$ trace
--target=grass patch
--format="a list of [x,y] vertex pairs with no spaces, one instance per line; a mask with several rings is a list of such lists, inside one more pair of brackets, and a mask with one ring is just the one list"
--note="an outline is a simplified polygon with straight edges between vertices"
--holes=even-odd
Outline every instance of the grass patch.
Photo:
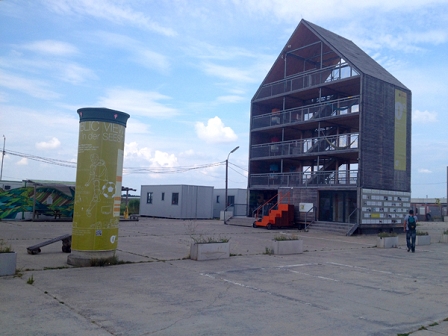
[[14,252],[11,246],[12,245],[7,245],[5,241],[4,240],[0,238],[0,253],[10,253]]
[[206,236],[201,235],[197,237],[193,236],[191,236],[195,244],[217,243],[225,243],[229,242],[230,239],[226,237],[222,237]]
[[299,238],[296,234],[293,234],[289,235],[278,235],[273,238],[273,240],[278,241],[284,241],[295,240],[299,240]]
[[92,258],[90,261],[90,266],[95,267],[100,267],[116,265],[120,264],[124,264],[125,262],[119,260],[117,256],[111,256],[113,257],[103,258]]
[[31,277],[28,278],[27,283],[28,284],[32,285],[33,284],[35,280],[34,279],[32,274]]
[[421,231],[417,230],[416,233],[417,236],[424,236],[429,235],[427,231]]
[[435,322],[431,324],[429,324],[429,327],[431,327],[439,325],[439,323]]

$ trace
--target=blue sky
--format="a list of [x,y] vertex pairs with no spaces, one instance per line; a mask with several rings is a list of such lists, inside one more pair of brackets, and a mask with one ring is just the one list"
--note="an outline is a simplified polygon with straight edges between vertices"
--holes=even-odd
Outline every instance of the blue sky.
[[[229,188],[246,188],[250,100],[294,29],[303,18],[353,41],[409,88],[413,92],[412,177],[412,197],[446,197],[448,154],[448,107],[446,100],[448,89],[448,61],[448,1],[424,0],[337,0],[294,1],[290,0],[131,0],[50,0],[44,1],[2,0],[0,6],[0,135],[6,136],[6,150],[65,161],[76,162],[79,125],[77,109],[84,107],[107,107],[131,114],[126,131],[124,168],[128,168],[123,178],[123,185],[138,189],[145,184],[195,184],[225,188],[225,160],[232,149],[239,145],[238,150],[229,156]],[[3,180],[32,179],[74,181],[77,169],[6,154],[4,162]],[[136,173],[136,166],[145,168],[144,173]]]

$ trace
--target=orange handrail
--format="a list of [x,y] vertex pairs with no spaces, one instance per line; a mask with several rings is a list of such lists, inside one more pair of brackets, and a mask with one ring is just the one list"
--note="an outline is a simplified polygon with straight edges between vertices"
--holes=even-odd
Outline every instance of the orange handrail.
[[[255,219],[258,219],[259,217],[259,212],[264,206],[268,204],[274,199],[280,195],[278,194],[275,195],[267,201],[255,209],[253,212]],[[290,193],[289,191],[282,197],[280,197],[280,200],[278,200],[275,204],[270,207],[268,213],[275,207],[279,204],[281,200],[285,199],[286,198],[290,198]]]

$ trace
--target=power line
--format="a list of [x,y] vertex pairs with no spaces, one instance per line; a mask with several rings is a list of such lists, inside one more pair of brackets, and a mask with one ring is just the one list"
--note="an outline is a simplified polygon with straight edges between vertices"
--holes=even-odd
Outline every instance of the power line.
[[245,168],[243,168],[237,165],[230,162],[229,163],[230,165],[234,165],[233,166],[238,168],[246,172],[247,172],[249,171]]
[[245,178],[247,178],[247,176],[246,176],[240,172],[231,167],[228,167],[236,173],[244,177]]
[[[123,169],[125,174],[169,174],[182,173],[194,170],[211,168],[226,164],[225,161],[212,163],[192,166],[165,167],[124,167]],[[5,150],[5,153],[14,156],[16,156],[36,161],[70,168],[77,168],[77,162],[55,159],[18,152],[15,151]]]

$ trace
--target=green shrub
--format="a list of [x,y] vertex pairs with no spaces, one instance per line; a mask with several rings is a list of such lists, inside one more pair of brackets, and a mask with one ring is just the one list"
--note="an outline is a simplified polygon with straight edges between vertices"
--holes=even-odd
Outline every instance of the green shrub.
[[10,253],[14,252],[10,245],[7,245],[2,238],[1,240],[0,238],[0,253]]
[[389,232],[391,233],[386,232],[382,232],[378,234],[378,237],[382,238],[391,237],[395,237],[398,235],[394,232]]
[[229,242],[230,239],[225,237],[222,237],[206,236],[201,235],[198,237],[191,236],[195,244],[215,243],[225,243]]
[[129,214],[139,214],[140,199],[133,199],[128,202],[128,208]]
[[416,233],[417,236],[422,236],[429,235],[428,232],[424,231],[421,231],[417,230]]

